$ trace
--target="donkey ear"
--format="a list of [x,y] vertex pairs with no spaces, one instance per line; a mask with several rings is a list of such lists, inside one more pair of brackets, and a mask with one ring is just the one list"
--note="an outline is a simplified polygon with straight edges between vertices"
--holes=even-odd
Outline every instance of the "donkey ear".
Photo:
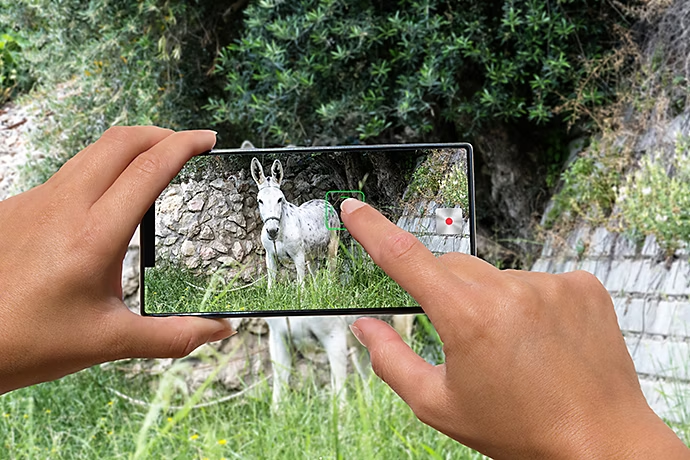
[[258,159],[254,157],[251,162],[251,174],[253,178],[257,185],[262,185],[266,180],[263,169]]
[[255,149],[255,146],[249,140],[245,140],[241,145],[240,149]]
[[272,166],[271,171],[272,175],[275,179],[279,186],[282,182],[283,176],[283,168],[281,163],[279,160],[275,160]]

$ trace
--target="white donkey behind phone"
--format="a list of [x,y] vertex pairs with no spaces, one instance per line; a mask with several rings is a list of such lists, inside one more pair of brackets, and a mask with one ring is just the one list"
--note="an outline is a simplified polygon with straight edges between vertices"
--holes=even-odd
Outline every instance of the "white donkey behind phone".
[[[268,274],[268,289],[272,287],[276,279],[280,260],[291,259],[295,265],[298,283],[302,286],[307,269],[314,276],[316,263],[327,255],[328,263],[334,267],[339,241],[337,231],[340,222],[335,210],[327,201],[318,199],[307,201],[299,207],[288,202],[280,188],[284,176],[281,161],[275,160],[271,169],[271,176],[266,177],[258,158],[253,158],[251,164],[251,174],[259,189],[257,197],[261,219],[264,223],[261,234],[261,240],[266,253],[266,263]],[[359,374],[365,377],[368,373],[368,356],[359,343],[353,340],[348,325],[356,318],[332,316],[306,317],[287,317],[266,318],[270,330],[269,345],[274,377],[272,402],[274,407],[279,404],[284,387],[288,385],[292,364],[290,342],[300,346],[315,339],[323,345],[327,354],[331,371],[331,384],[341,403],[345,402],[345,382],[347,374],[348,340],[353,346],[353,362]],[[328,226],[325,220],[328,215]]]

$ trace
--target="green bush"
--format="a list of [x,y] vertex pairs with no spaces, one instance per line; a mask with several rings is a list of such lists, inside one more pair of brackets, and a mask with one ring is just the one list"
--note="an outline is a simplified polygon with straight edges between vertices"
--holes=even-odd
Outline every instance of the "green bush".
[[467,134],[494,120],[546,123],[567,100],[578,99],[578,107],[593,107],[612,97],[611,90],[601,78],[588,79],[588,62],[599,61],[612,45],[613,24],[620,18],[614,6],[581,0],[536,1],[532,0],[509,0],[442,2],[431,0],[380,2],[362,0],[345,2],[306,0],[294,1],[263,0],[247,6],[242,37],[222,50],[215,71],[226,79],[225,96],[212,98],[208,105],[216,124],[228,123],[241,129],[256,130],[262,143],[326,144],[382,141],[396,135],[407,141],[446,136],[449,130]]
[[21,53],[24,42],[20,37],[12,33],[2,32],[2,25],[0,22],[0,104],[6,102],[13,94],[17,87],[22,89],[28,86],[29,80],[25,72],[23,72],[21,67],[22,57]]
[[466,170],[467,165],[463,162],[455,163],[451,162],[454,150],[431,150],[423,161],[413,172],[405,200],[409,203],[414,203],[419,199],[436,201],[442,206],[459,206],[465,215],[469,214],[468,178]]
[[571,163],[561,175],[561,189],[552,197],[553,205],[546,215],[545,224],[547,228],[552,228],[558,224],[567,226],[577,218],[581,218],[596,225],[602,223],[611,215],[616,198],[616,187],[620,184],[624,169],[627,164],[626,157],[621,150],[605,147],[606,142],[596,141]]
[[634,236],[641,237],[653,234],[667,257],[672,257],[677,250],[687,246],[690,241],[690,160],[689,156],[690,138],[680,136],[676,143],[675,154],[671,156],[668,168],[662,158],[652,155],[645,155],[641,161],[640,169],[634,174],[629,175],[625,184],[619,191],[618,200],[625,225]]

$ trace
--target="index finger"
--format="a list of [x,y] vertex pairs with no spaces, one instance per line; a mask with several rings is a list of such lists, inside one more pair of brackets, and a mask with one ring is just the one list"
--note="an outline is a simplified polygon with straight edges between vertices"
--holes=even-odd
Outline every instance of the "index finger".
[[97,141],[78,153],[64,165],[56,175],[54,180],[63,180],[70,187],[78,191],[74,196],[91,204],[97,201],[114,182],[127,167],[140,153],[148,150],[172,134],[172,130],[149,126],[115,126],[108,129]]
[[207,130],[177,132],[167,137],[148,150],[139,154],[127,167],[96,203],[91,207],[96,216],[109,220],[109,226],[112,230],[111,240],[118,243],[121,238],[128,241],[140,221],[155,200],[191,157],[211,149],[216,141],[216,132]]
[[341,206],[341,217],[350,234],[362,245],[376,263],[395,281],[417,300],[437,328],[443,327],[443,314],[435,308],[439,301],[440,296],[449,296],[449,289],[463,289],[468,285],[451,272],[418,240],[411,234],[399,228],[370,206],[354,199],[347,199]]

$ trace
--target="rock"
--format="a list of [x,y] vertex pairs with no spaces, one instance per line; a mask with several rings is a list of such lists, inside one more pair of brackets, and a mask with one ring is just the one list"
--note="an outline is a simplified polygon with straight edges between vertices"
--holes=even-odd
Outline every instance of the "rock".
[[205,201],[202,195],[198,194],[187,204],[187,208],[191,211],[194,212],[198,212],[202,210],[204,206],[205,202]]
[[185,264],[187,268],[192,270],[198,268],[200,264],[201,263],[199,258],[197,257],[193,257],[185,262]]
[[206,261],[210,260],[214,258],[216,253],[215,253],[214,249],[213,249],[209,247],[206,247],[202,249],[201,248],[200,253],[201,259]]
[[204,225],[200,233],[199,238],[203,240],[212,240],[216,237],[215,236],[212,230],[208,225]]
[[264,319],[256,318],[248,318],[243,322],[243,326],[244,330],[256,335],[264,335],[268,333],[268,326]]
[[232,247],[232,253],[235,259],[239,261],[241,261],[244,257],[244,248],[243,250],[242,245],[239,241],[235,241],[235,242]]
[[185,256],[191,256],[195,254],[195,247],[193,243],[189,240],[185,240],[182,245],[181,248],[181,254]]
[[223,266],[232,266],[239,265],[239,262],[233,258],[229,256],[222,256],[217,259]]
[[229,253],[228,252],[228,248],[224,245],[218,241],[214,241],[211,245],[212,248],[220,253],[225,254]]
[[236,212],[227,216],[227,220],[230,222],[234,222],[235,223],[241,227],[245,227],[246,225],[246,220],[243,214],[239,213],[240,212]]
[[214,188],[218,190],[220,190],[224,188],[225,183],[222,178],[218,178],[210,183],[210,185]]
[[[176,214],[180,210],[182,206],[183,200],[182,196],[175,194],[170,194],[162,199],[160,203],[157,206],[157,212],[159,215],[172,214]],[[177,193],[176,192],[173,188],[173,192]]]
[[257,227],[257,223],[255,219],[250,219],[252,220],[247,220],[246,231],[249,233],[253,232]]
[[195,222],[189,226],[189,227],[187,231],[187,237],[190,238],[194,237],[200,233],[200,227],[199,223]]
[[168,246],[170,246],[177,242],[177,241],[179,237],[175,235],[171,235],[167,237],[166,237],[164,241],[163,240],[163,245]]
[[226,199],[228,202],[228,204],[241,203],[243,200],[242,194],[236,193],[228,196]]
[[225,223],[224,228],[226,230],[231,233],[237,233],[237,232],[240,228],[236,223],[229,221]]

